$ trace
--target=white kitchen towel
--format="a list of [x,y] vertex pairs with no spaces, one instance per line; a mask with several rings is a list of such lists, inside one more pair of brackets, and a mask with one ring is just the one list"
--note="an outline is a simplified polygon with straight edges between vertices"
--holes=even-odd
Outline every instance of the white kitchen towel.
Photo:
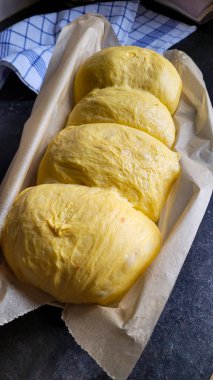
[[118,39],[122,45],[134,45],[151,48],[161,53],[196,30],[196,26],[189,26],[185,24],[154,12],[147,9],[140,4],[138,0],[124,1],[102,2],[73,8],[53,13],[33,16],[26,19],[8,28],[0,33],[0,89],[3,86],[11,69],[15,72],[24,83],[32,90],[38,93],[40,89],[50,60],[58,37],[63,27],[85,13],[96,13],[105,16],[111,24]]

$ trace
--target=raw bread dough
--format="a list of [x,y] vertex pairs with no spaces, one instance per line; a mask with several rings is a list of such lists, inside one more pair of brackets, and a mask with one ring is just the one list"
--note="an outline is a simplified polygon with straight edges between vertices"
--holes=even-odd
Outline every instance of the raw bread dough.
[[85,97],[75,106],[70,115],[68,120],[67,125],[78,125],[92,123],[116,123],[126,125],[143,131],[158,139],[170,148],[173,146],[175,139],[175,128],[173,120],[169,111],[158,99],[147,91],[134,89],[124,88],[109,87],[101,89],[96,89],[91,92]]
[[115,191],[75,185],[52,184],[38,186],[26,189],[16,199],[11,210],[8,215],[2,235],[2,244],[5,257],[9,265],[19,279],[37,287],[49,293],[57,300],[67,303],[97,303],[103,305],[109,305],[120,300],[123,294],[127,291],[155,257],[160,249],[161,235],[156,225],[144,215],[135,209]]
[[104,123],[100,124],[96,123],[72,127],[68,127],[61,131],[49,146],[41,162],[38,173],[38,184],[55,182],[64,183],[75,183],[90,186],[96,186],[106,188],[114,188],[118,190],[120,194],[132,203],[135,208],[140,210],[153,220],[157,221],[170,190],[180,171],[179,158],[179,154],[172,151],[159,141],[151,136],[141,131],[117,124]]
[[182,88],[182,81],[174,65],[161,55],[151,50],[134,46],[120,46],[107,48],[102,50],[88,58],[79,68],[75,77],[74,88],[75,103],[77,103],[94,88],[100,88],[116,86],[123,86],[129,88],[134,88],[147,90],[158,98],[169,110],[173,114],[177,108]]

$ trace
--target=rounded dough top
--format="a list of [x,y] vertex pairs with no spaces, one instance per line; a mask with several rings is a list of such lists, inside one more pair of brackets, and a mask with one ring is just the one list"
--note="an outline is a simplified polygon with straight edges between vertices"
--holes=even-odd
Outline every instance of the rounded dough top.
[[141,130],[151,135],[159,140],[169,147],[173,146],[175,139],[175,128],[173,120],[169,111],[157,98],[147,91],[140,89],[131,89],[123,87],[106,87],[108,88],[95,89],[87,95],[78,103],[76,105],[70,114],[67,125],[77,125],[95,123],[117,123]]
[[74,83],[74,91],[75,103],[77,103],[94,88],[100,88],[118,86],[133,88],[143,89],[148,91],[157,97],[169,110],[173,114],[177,108],[182,88],[182,82],[178,73],[173,64],[161,55],[151,50],[134,46],[122,46],[116,47],[105,48],[87,59],[80,67],[77,72]]
[[114,188],[123,196],[131,202],[135,208],[139,209],[154,221],[158,220],[163,206],[167,198],[169,192],[180,171],[179,158],[179,154],[172,151],[159,141],[146,133],[123,125],[106,123],[100,124],[96,123],[66,128],[59,133],[49,146],[41,162],[38,173],[38,184],[58,182],[61,183],[75,183],[93,187]]
[[158,253],[161,241],[161,235],[156,225],[140,212],[133,209],[131,205],[114,191],[75,185],[52,184],[38,186],[26,189],[18,196],[9,213],[2,234],[2,246],[5,257],[9,265],[19,279],[45,291],[61,302],[70,303],[96,303],[104,305],[108,305],[120,300]]

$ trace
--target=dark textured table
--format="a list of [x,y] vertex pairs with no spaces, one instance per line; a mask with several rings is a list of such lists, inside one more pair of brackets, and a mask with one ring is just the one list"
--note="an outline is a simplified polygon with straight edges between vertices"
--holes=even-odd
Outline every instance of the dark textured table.
[[[213,243],[213,198],[207,210],[186,260],[170,297],[144,352],[128,380],[209,380],[213,370],[213,267],[212,263]],[[44,306],[0,328],[0,380],[79,380],[108,379],[107,375],[98,366],[91,357],[77,345],[60,318],[61,310],[50,306]],[[18,147],[24,123],[29,116],[36,96],[21,83],[12,73],[6,84],[0,93],[0,180],[2,180],[12,158]],[[188,53],[202,70],[211,99],[213,99],[213,22],[199,27],[197,31],[175,47]]]

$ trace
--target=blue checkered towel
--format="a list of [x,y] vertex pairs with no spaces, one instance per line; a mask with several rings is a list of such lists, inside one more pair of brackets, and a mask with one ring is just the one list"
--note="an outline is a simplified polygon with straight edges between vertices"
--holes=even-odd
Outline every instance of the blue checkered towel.
[[139,3],[139,0],[132,1],[117,1],[100,3],[77,7],[72,9],[43,15],[33,16],[18,23],[0,33],[0,88],[2,87],[11,69],[16,72],[19,77],[29,88],[38,93],[42,84],[57,39],[63,27],[85,13],[98,13],[105,16],[111,24],[121,44],[128,45],[134,45],[151,48],[161,53],[196,30],[196,26],[190,26],[148,10]]

